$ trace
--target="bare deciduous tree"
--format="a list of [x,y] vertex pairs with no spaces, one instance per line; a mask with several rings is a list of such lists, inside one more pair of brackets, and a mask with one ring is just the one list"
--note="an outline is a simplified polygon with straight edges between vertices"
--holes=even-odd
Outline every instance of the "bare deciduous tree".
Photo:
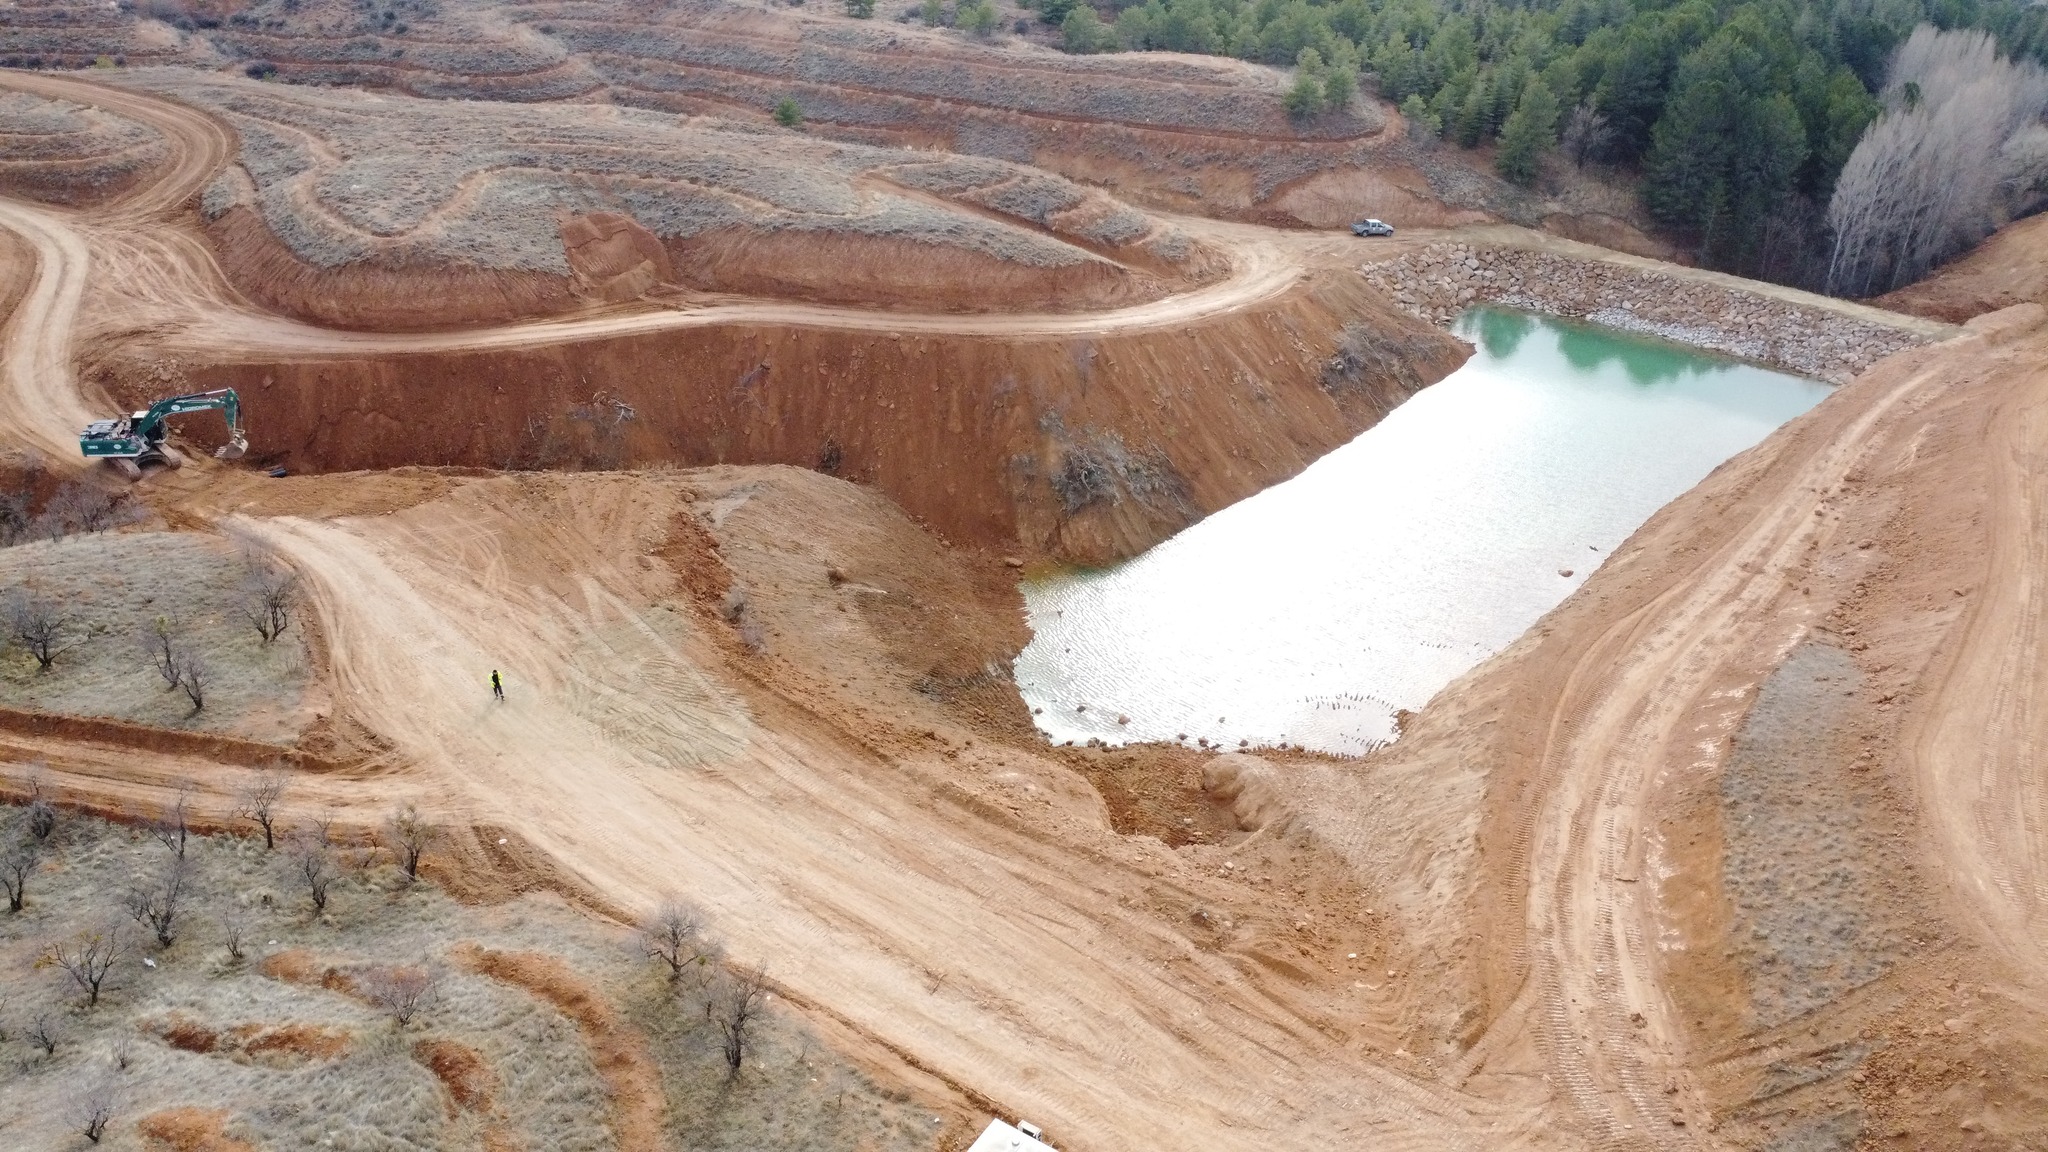
[[438,970],[427,964],[403,966],[379,967],[359,976],[357,982],[365,997],[387,1013],[402,1028],[421,1012],[431,1007],[437,1000],[441,978]]
[[414,804],[408,802],[394,812],[387,822],[385,830],[390,848],[410,879],[416,879],[420,861],[426,850],[442,837],[441,827],[420,815]]
[[257,773],[239,793],[234,815],[257,822],[264,832],[266,850],[273,850],[275,846],[275,828],[282,799],[289,789],[289,778],[275,769],[267,769]]
[[253,550],[245,555],[246,574],[243,581],[242,611],[265,643],[272,642],[289,627],[299,591],[299,576],[271,553]]
[[1572,108],[1560,137],[1559,150],[1579,168],[1589,160],[1598,160],[1605,156],[1612,137],[1612,132],[1605,117],[1588,102],[1583,102]]
[[193,786],[187,780],[177,783],[173,800],[161,808],[159,815],[150,825],[151,834],[180,861],[185,857],[190,834],[189,819]]
[[178,619],[167,615],[159,615],[138,634],[137,643],[152,666],[166,683],[166,692],[178,688],[182,678],[181,664],[183,653],[182,629]]
[[639,937],[642,950],[651,959],[658,960],[668,967],[671,979],[677,979],[688,969],[705,965],[718,957],[718,945],[706,936],[707,921],[700,909],[672,896],[663,900],[654,913],[640,924]]
[[293,870],[307,889],[316,915],[323,913],[327,902],[330,888],[337,875],[335,859],[325,829],[315,832],[302,832],[294,837],[292,848]]
[[728,1065],[728,1078],[738,1075],[745,1056],[750,1049],[749,1030],[764,1009],[768,991],[764,968],[757,967],[750,970],[726,973],[712,988],[709,1001],[710,1013],[720,1032],[722,1049]]
[[69,1107],[74,1130],[85,1136],[95,1145],[100,1142],[118,1109],[119,1090],[112,1077],[103,1075],[99,1078],[78,1084]]
[[180,686],[192,705],[193,714],[204,710],[206,687],[212,683],[209,664],[201,654],[191,653],[182,659]]
[[83,930],[68,940],[51,945],[37,963],[37,967],[54,966],[70,976],[87,997],[87,1007],[95,1006],[116,963],[127,949],[121,926],[116,922],[102,929]]
[[51,600],[35,592],[23,589],[10,594],[6,606],[6,619],[12,637],[34,656],[41,672],[51,667],[56,656],[63,651],[62,641],[71,628],[72,619]]
[[131,888],[126,899],[127,910],[137,922],[151,928],[161,948],[168,948],[174,944],[178,933],[178,922],[184,910],[188,872],[187,862],[181,854],[167,860],[159,876],[150,882]]
[[33,838],[25,838],[10,846],[0,858],[0,886],[5,886],[10,913],[20,912],[24,906],[26,879],[37,870],[40,861],[41,843]]
[[56,1049],[65,1037],[61,1016],[53,1011],[42,1011],[34,1017],[26,1034],[30,1042],[36,1047],[41,1049],[46,1057],[53,1056]]
[[1986,236],[2015,205],[2007,198],[2016,185],[2032,186],[2035,179],[2016,177],[2009,169],[2008,145],[2048,109],[2048,75],[2036,63],[2002,58],[1995,38],[1983,31],[1940,31],[1922,24],[1895,53],[1883,94],[1886,110],[1866,130],[1839,177],[1826,215],[1835,237],[1826,280],[1829,291],[1864,296],[1905,285]]
[[240,908],[231,906],[220,917],[223,941],[231,959],[238,962],[244,959],[244,943],[247,927],[246,917]]

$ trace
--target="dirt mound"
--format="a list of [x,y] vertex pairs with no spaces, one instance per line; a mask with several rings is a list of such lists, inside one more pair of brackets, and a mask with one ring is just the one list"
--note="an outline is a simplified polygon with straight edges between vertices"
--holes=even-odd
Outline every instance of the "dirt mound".
[[194,1107],[184,1107],[150,1113],[137,1120],[136,1128],[149,1152],[256,1152],[255,1146],[245,1141],[228,1136],[225,1130],[229,1115],[225,1109],[208,1110]]
[[0,92],[0,194],[69,205],[95,203],[118,195],[144,179],[169,156],[166,142],[152,128],[95,107],[48,99],[22,92]]
[[[368,358],[314,358],[189,366],[196,382],[239,388],[257,433],[255,460],[305,472],[441,464],[513,468],[614,467],[653,464],[790,463],[876,485],[948,539],[1096,562],[1131,555],[1200,517],[1288,477],[1377,420],[1393,404],[1463,361],[1461,343],[1392,311],[1351,272],[1321,273],[1271,301],[1194,325],[1083,336],[951,336],[738,323],[545,347]],[[1346,324],[1371,333],[1374,355],[1333,377],[1326,372]],[[126,369],[108,365],[115,392],[127,402]]]
[[1960,259],[1942,267],[1922,281],[1871,301],[1879,306],[1958,324],[1974,317],[2026,302],[2048,303],[2048,213],[2009,224]]

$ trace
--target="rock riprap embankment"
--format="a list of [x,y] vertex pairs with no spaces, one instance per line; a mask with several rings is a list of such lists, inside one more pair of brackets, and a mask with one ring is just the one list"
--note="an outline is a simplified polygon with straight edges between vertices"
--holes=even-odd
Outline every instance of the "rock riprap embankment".
[[1463,309],[1479,302],[1588,321],[1732,355],[1812,378],[1839,383],[1886,356],[1924,342],[1917,333],[1681,275],[1527,249],[1458,244],[1437,244],[1361,267],[1361,273],[1411,315],[1448,326]]

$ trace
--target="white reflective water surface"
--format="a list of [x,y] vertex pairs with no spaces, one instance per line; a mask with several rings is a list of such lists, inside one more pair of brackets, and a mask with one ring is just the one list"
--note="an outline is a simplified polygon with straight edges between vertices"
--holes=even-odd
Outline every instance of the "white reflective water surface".
[[1360,753],[1393,739],[1396,709],[1419,709],[1448,682],[1505,647],[1562,599],[1657,509],[1826,395],[1827,385],[1617,332],[1489,308],[1467,313],[1457,330],[1479,348],[1467,364],[1292,480],[1222,510],[1121,566],[1027,582],[1023,588],[1034,638],[1015,663],[1015,678],[1041,729],[1054,741],[1210,741],[1225,747],[1294,744],[1336,753]]

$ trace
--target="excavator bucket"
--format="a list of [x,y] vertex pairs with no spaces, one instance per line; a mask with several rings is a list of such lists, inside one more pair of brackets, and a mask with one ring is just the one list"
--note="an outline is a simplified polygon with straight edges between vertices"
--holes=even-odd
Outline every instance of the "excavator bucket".
[[246,452],[248,447],[246,437],[238,432],[233,434],[229,442],[217,449],[214,454],[217,458],[227,460],[240,459]]

